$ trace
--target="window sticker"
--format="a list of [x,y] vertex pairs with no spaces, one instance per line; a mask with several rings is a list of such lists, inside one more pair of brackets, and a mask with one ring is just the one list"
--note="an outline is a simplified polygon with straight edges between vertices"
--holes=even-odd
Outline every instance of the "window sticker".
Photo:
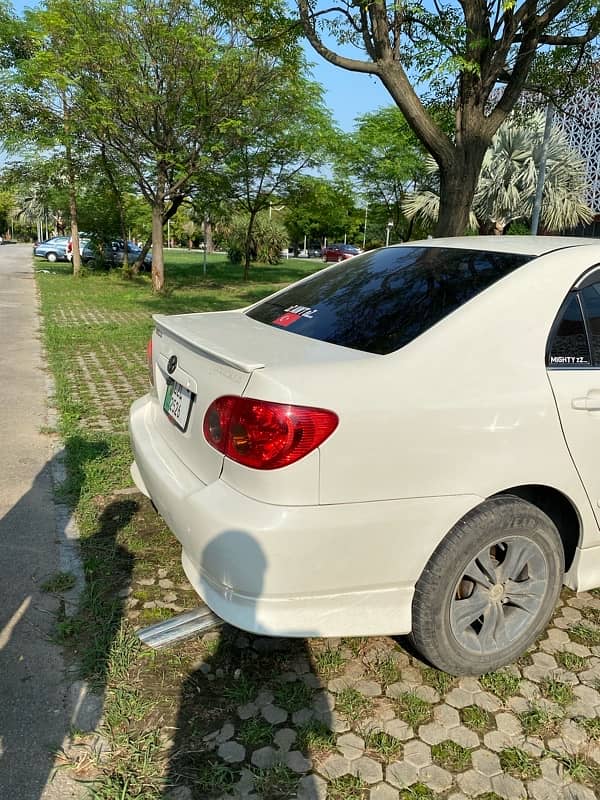
[[283,314],[273,320],[273,323],[282,327],[287,327],[303,318],[312,319],[319,309],[317,309],[299,305],[294,305],[287,308]]

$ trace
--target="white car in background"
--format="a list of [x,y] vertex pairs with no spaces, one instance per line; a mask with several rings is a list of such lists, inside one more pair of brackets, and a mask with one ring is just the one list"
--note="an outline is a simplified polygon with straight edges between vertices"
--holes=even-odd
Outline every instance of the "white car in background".
[[225,621],[248,631],[279,636],[343,636],[411,633],[418,651],[437,667],[456,674],[483,674],[515,659],[542,633],[553,612],[562,584],[584,591],[600,583],[600,243],[572,237],[460,237],[414,242],[366,253],[321,271],[243,310],[157,317],[150,348],[153,389],[132,406],[130,418],[134,482],[153,502],[183,546],[182,562],[190,582],[209,607]]

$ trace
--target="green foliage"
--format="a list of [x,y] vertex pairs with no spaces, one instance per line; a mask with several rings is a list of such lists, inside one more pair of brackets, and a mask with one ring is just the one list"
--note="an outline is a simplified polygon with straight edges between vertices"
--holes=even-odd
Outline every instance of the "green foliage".
[[[281,260],[281,251],[287,248],[287,235],[285,229],[275,220],[269,220],[268,215],[262,214],[255,219],[250,236],[250,255],[253,262],[275,264]],[[231,221],[227,227],[226,237],[228,257],[232,264],[240,264],[244,261],[249,224],[249,214],[238,214]]]

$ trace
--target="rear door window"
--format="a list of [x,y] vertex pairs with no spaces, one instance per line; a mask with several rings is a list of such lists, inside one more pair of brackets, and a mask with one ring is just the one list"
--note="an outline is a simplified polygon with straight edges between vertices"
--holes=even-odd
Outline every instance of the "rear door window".
[[551,339],[550,348],[547,361],[548,367],[555,369],[576,368],[583,368],[591,366],[590,350],[584,320],[577,292],[573,292],[566,301]]
[[586,320],[591,352],[592,361],[593,367],[600,367],[600,282],[596,282],[591,284],[580,290],[580,295]]
[[312,278],[260,303],[247,313],[253,319],[297,334],[370,353],[389,354],[405,345],[492,284],[533,258],[529,255],[487,252],[463,249],[430,247],[399,247],[369,252],[316,274]]

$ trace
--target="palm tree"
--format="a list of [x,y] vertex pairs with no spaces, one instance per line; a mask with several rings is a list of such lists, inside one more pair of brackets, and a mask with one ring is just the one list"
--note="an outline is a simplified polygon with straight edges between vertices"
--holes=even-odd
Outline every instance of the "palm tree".
[[[503,233],[512,221],[531,218],[535,196],[545,119],[541,112],[536,112],[527,120],[510,117],[498,131],[485,155],[471,211],[471,226],[483,233]],[[545,180],[542,201],[541,221],[546,230],[563,231],[592,220],[592,212],[585,202],[585,165],[579,154],[570,147],[564,133],[556,127],[551,134],[547,152]],[[433,187],[410,195],[402,205],[408,219],[417,216],[430,225],[436,222],[439,209],[439,196]],[[438,166],[430,159],[427,170],[432,176],[436,176]]]

